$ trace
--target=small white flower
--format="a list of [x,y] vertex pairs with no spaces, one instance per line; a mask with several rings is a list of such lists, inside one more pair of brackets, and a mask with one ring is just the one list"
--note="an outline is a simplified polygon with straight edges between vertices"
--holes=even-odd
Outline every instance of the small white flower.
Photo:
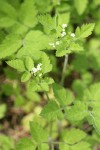
[[64,37],[66,34],[66,32],[62,32],[61,35],[61,37]]
[[42,73],[40,73],[39,76],[40,78],[42,75]]
[[41,66],[43,65],[40,63],[37,65],[37,69],[38,71],[42,70]]
[[59,45],[61,43],[58,41],[56,41],[56,45]]
[[49,43],[49,45],[53,47],[54,48],[55,48],[55,44],[53,43]]
[[37,67],[41,67],[42,65],[40,62],[37,66]]
[[62,28],[65,29],[67,26],[67,24],[62,24]]
[[32,72],[35,73],[38,71],[37,68],[33,67],[35,68],[32,68]]
[[75,37],[75,34],[73,33],[70,34],[72,35],[70,36]]

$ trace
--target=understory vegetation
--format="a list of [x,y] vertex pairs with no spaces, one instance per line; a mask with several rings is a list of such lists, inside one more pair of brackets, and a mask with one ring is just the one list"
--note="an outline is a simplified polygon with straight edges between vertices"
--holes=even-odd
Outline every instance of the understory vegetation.
[[100,0],[0,0],[0,150],[100,150]]

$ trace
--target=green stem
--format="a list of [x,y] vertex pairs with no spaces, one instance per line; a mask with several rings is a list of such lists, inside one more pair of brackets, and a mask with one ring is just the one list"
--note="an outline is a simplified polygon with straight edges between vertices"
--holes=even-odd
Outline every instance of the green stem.
[[68,55],[66,53],[63,66],[61,81],[61,85],[65,84],[64,83],[65,78],[65,74],[68,62]]
[[47,100],[51,100],[50,99],[47,92],[44,92],[47,98]]

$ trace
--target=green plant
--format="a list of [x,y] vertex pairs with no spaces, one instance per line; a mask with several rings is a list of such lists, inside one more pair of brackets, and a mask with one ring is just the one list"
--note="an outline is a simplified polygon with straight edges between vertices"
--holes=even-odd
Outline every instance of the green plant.
[[[32,138],[24,138],[19,141],[15,149],[18,150],[34,150],[38,147],[38,150],[53,150],[56,145],[58,146],[60,150],[89,150],[93,147],[93,143],[91,141],[95,139],[89,136],[86,132],[82,130],[85,121],[89,125],[94,127],[97,134],[100,134],[100,106],[99,102],[100,98],[100,82],[96,82],[92,84],[90,84],[92,80],[92,75],[87,71],[90,66],[91,69],[91,64],[87,63],[87,58],[91,59],[91,57],[95,58],[99,61],[98,57],[98,53],[92,53],[91,47],[94,48],[92,43],[90,49],[87,53],[85,44],[87,39],[92,33],[94,29],[95,25],[94,23],[86,23],[82,25],[75,28],[75,32],[71,27],[69,20],[69,15],[64,7],[65,2],[61,0],[62,4],[63,4],[60,8],[58,5],[61,1],[55,1],[50,2],[49,0],[47,2],[43,1],[39,2],[34,0],[25,0],[20,6],[19,13],[16,12],[17,3],[15,8],[13,1],[11,5],[8,1],[0,1],[0,5],[4,6],[0,10],[1,12],[0,27],[5,29],[7,31],[7,35],[4,35],[4,40],[1,40],[0,51],[0,58],[6,61],[7,65],[18,71],[20,78],[21,82],[26,85],[26,88],[30,93],[35,92],[41,92],[45,94],[46,104],[41,111],[37,118],[33,119],[30,123],[30,130]],[[64,86],[66,75],[67,77],[73,69],[80,73],[82,80],[78,79],[75,80],[72,85],[72,88],[76,95],[75,97],[73,93],[70,89],[66,89]],[[60,71],[60,80],[53,78],[52,73],[59,70],[54,70],[54,63],[52,60],[53,55],[55,63],[59,57],[65,57],[63,64],[62,71]],[[88,0],[80,1],[82,0],[74,0],[73,3],[77,12],[75,13],[78,15],[82,15],[85,11],[88,4]],[[14,90],[14,94],[20,99],[16,105],[24,105],[24,100],[20,94],[20,90],[11,88]],[[67,129],[65,128],[61,129],[63,120],[67,120],[67,123],[73,128]],[[77,58],[72,61],[72,65],[73,66],[69,67],[69,56],[74,53]],[[9,94],[10,93],[6,86],[2,86],[2,90]],[[92,67],[98,70],[100,66],[100,64],[96,67],[95,68],[95,61]],[[55,11],[52,15],[49,13],[53,8]],[[57,135],[54,134],[53,129],[54,127]],[[69,5],[67,5],[67,9],[71,9]],[[76,19],[78,24],[80,17]],[[96,6],[99,2],[94,1]],[[43,118],[45,123],[41,123]],[[99,46],[98,41],[97,43],[97,48]],[[99,29],[95,28],[96,32]],[[52,97],[49,96],[51,92]],[[36,9],[38,5],[38,10]],[[59,138],[57,141],[57,136]],[[45,10],[46,5],[47,9]]]

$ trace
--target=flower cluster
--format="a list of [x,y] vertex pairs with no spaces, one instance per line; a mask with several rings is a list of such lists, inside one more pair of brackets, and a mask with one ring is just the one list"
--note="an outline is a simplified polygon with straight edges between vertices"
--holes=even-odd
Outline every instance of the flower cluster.
[[54,42],[56,43],[50,43],[48,44],[54,48],[61,43],[58,41]]
[[73,33],[71,33],[71,37],[75,37],[75,34]]
[[65,29],[67,26],[67,24],[62,24],[62,30],[61,37],[64,37],[66,34]]
[[[61,37],[64,37],[66,34],[65,27],[66,29],[68,25],[66,24],[62,24],[61,28],[62,27]],[[55,43],[50,43],[48,44],[54,48],[56,48],[56,46],[60,44],[60,41],[56,41]],[[69,35],[74,38],[76,36],[74,35],[76,34],[72,33]]]
[[43,69],[41,68],[42,64],[40,63],[36,66],[38,67],[33,67],[31,71],[35,76],[36,76],[39,71],[39,78],[40,77],[42,76],[42,72],[41,74],[40,71]]

